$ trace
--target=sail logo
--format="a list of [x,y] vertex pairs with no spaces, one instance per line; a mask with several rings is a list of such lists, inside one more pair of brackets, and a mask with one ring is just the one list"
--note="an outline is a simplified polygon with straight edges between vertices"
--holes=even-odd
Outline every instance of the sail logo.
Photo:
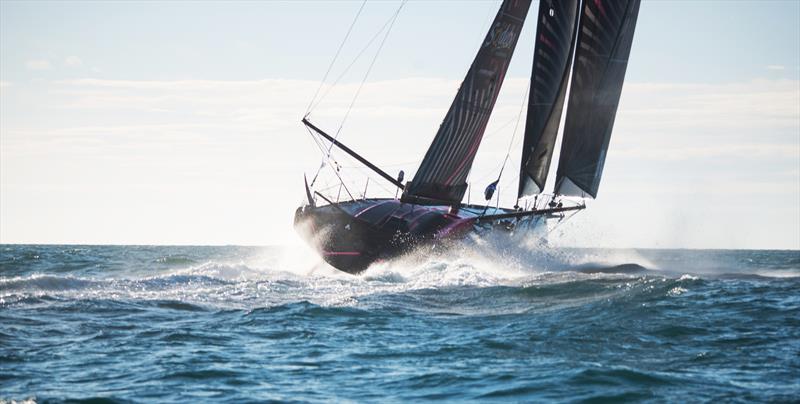
[[516,32],[515,34],[516,28],[511,24],[498,22],[489,32],[483,47],[491,46],[497,49],[508,49],[513,48],[515,42]]

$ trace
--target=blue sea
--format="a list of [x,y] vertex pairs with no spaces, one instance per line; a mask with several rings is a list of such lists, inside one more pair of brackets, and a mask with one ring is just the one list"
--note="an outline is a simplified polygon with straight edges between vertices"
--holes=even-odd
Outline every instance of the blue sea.
[[508,249],[468,249],[377,264],[360,276],[351,276],[322,265],[312,252],[301,247],[252,247],[0,245],[0,401],[175,402],[406,402],[410,401],[591,402],[647,401],[660,402],[797,402],[800,398],[800,251],[563,249],[550,247]]

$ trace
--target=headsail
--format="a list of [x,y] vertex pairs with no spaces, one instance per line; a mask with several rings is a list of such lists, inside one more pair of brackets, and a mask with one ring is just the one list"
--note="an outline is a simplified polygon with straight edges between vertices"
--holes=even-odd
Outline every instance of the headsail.
[[537,29],[526,122],[521,162],[518,197],[527,196],[540,193],[544,188],[550,165],[560,123],[574,48],[580,0],[540,0]]
[[582,8],[567,114],[557,175],[556,194],[596,197],[600,181],[623,83],[640,4],[640,0],[586,0]]
[[448,112],[412,181],[408,183],[403,194],[403,200],[432,200],[447,203],[459,203],[463,197],[467,187],[466,180],[502,84],[531,2],[530,0],[504,0],[491,27]]

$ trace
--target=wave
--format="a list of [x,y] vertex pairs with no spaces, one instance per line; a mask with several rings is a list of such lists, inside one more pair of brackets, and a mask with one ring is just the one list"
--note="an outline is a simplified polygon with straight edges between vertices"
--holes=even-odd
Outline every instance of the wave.
[[240,309],[250,310],[262,307],[274,307],[301,302],[323,307],[356,307],[379,308],[402,307],[409,309],[464,314],[484,312],[488,310],[525,310],[526,306],[517,304],[539,300],[551,304],[562,304],[579,300],[608,298],[612,294],[631,290],[630,285],[643,284],[659,278],[624,274],[568,272],[522,273],[509,272],[502,276],[489,269],[478,267],[462,262],[452,263],[433,261],[415,268],[399,267],[388,264],[363,277],[333,277],[322,274],[303,276],[287,272],[265,271],[240,264],[232,265],[212,263],[151,277],[113,279],[85,278],[68,275],[32,275],[0,280],[0,305],[41,303],[46,301],[105,300],[147,304],[173,310]]
[[[684,295],[703,280],[760,281],[794,279],[800,275],[792,263],[797,253],[781,259],[768,255],[755,258],[774,265],[760,265],[755,270],[743,271],[735,266],[726,266],[726,270],[708,271],[705,264],[714,258],[723,257],[725,262],[745,262],[754,255],[708,252],[688,256],[659,251],[571,249],[509,244],[506,240],[479,239],[440,253],[410,255],[400,259],[378,263],[359,276],[345,274],[323,264],[313,252],[305,248],[264,249],[232,247],[207,250],[197,247],[100,248],[50,251],[40,246],[33,252],[27,246],[24,254],[95,254],[81,259],[101,262],[88,270],[60,272],[42,271],[0,278],[0,305],[26,304],[43,299],[78,300],[107,300],[141,302],[175,302],[176,311],[184,304],[211,309],[252,309],[304,302],[325,307],[391,307],[395,305],[414,310],[461,313],[477,313],[527,310],[526,304],[532,307],[567,305],[610,298],[626,298],[655,289],[659,298],[669,299]],[[127,257],[128,261],[105,272],[101,263],[118,262]],[[213,254],[217,259],[202,258]]]

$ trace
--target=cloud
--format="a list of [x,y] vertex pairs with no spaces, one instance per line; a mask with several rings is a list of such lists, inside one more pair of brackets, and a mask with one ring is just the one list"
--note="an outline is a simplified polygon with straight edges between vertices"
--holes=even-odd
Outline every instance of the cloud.
[[[795,80],[755,80],[750,82],[721,84],[669,83],[627,83],[624,88],[619,114],[626,118],[619,123],[647,131],[700,128],[725,129],[796,127],[800,124],[800,82]],[[240,108],[260,105],[265,108],[303,105],[297,113],[302,114],[318,83],[300,80],[243,80],[237,81],[205,80],[148,81],[88,79],[58,81],[61,90],[75,107],[127,108],[145,104],[169,110],[172,103],[186,101],[193,103],[230,105],[237,102]],[[353,110],[365,115],[394,115],[398,118],[432,111],[441,112],[447,108],[458,86],[458,81],[432,78],[407,78],[366,83]],[[317,116],[340,116],[347,108],[358,85],[354,83],[336,86],[333,90],[325,86],[320,93],[327,95],[315,110]],[[508,78],[493,115],[516,115],[528,80],[521,78]]]
[[800,161],[800,147],[796,144],[751,143],[723,144],[709,146],[705,145],[671,145],[667,141],[655,147],[627,147],[623,146],[614,151],[615,155],[623,157],[650,160],[676,161],[695,160],[707,160],[711,158],[762,159],[795,159]]
[[[1,185],[18,184],[20,188],[10,193],[21,212],[31,200],[74,200],[74,208],[92,211],[118,205],[121,212],[134,201],[142,202],[142,222],[157,228],[174,220],[190,205],[198,214],[225,206],[238,206],[226,224],[236,231],[220,230],[227,242],[260,242],[269,223],[290,223],[295,195],[302,195],[302,172],[319,166],[319,152],[299,122],[319,82],[307,80],[111,80],[87,78],[49,82],[46,93],[19,107],[29,114],[3,116]],[[601,192],[590,218],[627,217],[639,207],[653,208],[674,193],[727,206],[720,195],[736,195],[739,201],[763,201],[764,193],[787,200],[786,206],[797,205],[800,152],[796,133],[800,132],[800,82],[791,80],[757,80],[748,82],[720,84],[676,83],[626,83],[617,116]],[[339,138],[384,169],[404,170],[410,179],[455,95],[459,81],[439,78],[410,78],[366,83]],[[495,177],[508,148],[528,80],[524,77],[509,77],[499,98],[474,166],[472,182],[483,186]],[[335,133],[359,83],[351,83],[321,90],[326,96],[310,117],[317,126]],[[710,204],[676,205],[673,213],[701,212],[698,223],[710,223],[709,228],[728,221]],[[631,245],[659,245],[658,233],[626,223],[630,239],[609,237]],[[503,205],[514,199],[517,146],[507,165],[500,192]],[[753,204],[741,207],[738,217],[755,217],[767,210],[782,215],[794,213]],[[780,239],[793,240],[790,214],[789,219],[769,222]],[[359,165],[337,154],[343,166],[354,166],[356,190],[365,187]],[[718,236],[709,235],[707,245],[726,246]],[[82,189],[79,196],[46,189]],[[150,207],[145,195],[164,195]],[[132,226],[131,222],[119,215],[120,226]],[[524,116],[515,140],[520,143]]]
[[69,67],[78,67],[82,66],[83,62],[82,61],[79,57],[75,56],[70,56],[65,59],[64,64]]
[[695,133],[720,133],[725,136],[740,133],[752,132],[761,134],[770,133],[770,129],[798,128],[800,124],[800,80],[755,80],[743,83],[713,84],[629,83],[624,88],[618,116],[624,114],[625,120],[620,122],[626,127],[630,126],[639,131],[639,136],[662,136],[666,133],[672,135],[688,131]]
[[783,65],[769,65],[765,67],[769,70],[777,71],[781,71],[785,70],[785,66]]
[[7,81],[0,81],[0,88],[6,88],[11,86],[12,84],[11,82]]
[[46,59],[33,59],[35,60],[30,60],[26,62],[26,67],[31,70],[48,70],[52,67],[50,61]]
[[[711,159],[759,161],[774,159],[799,159],[800,153],[795,135],[800,128],[800,82],[791,80],[756,80],[752,82],[721,84],[669,83],[630,83],[625,86],[612,140],[611,156],[630,161],[704,161]],[[53,82],[51,107],[85,112],[86,116],[135,115],[146,122],[118,122],[121,129],[156,122],[172,133],[174,127],[191,125],[195,133],[220,130],[248,134],[303,130],[298,123],[318,85],[315,81],[274,79],[256,80],[112,80],[88,78]],[[366,83],[342,133],[347,141],[355,142],[361,151],[377,156],[383,152],[385,138],[403,138],[413,143],[427,144],[440,123],[458,86],[458,81],[433,78],[407,78]],[[476,163],[476,169],[491,168],[494,153],[506,153],[528,79],[508,78],[496,106]],[[328,94],[310,116],[318,126],[332,130],[337,129],[359,84],[351,83],[322,89],[321,94]],[[141,136],[159,137],[159,125],[141,129]],[[421,151],[400,155],[390,161],[416,160]],[[58,138],[77,135],[82,130],[58,130]],[[100,126],[95,122],[84,122],[76,128]],[[104,134],[121,133],[105,124]],[[86,135],[100,136],[100,132],[87,130]],[[380,136],[373,135],[380,128]]]

